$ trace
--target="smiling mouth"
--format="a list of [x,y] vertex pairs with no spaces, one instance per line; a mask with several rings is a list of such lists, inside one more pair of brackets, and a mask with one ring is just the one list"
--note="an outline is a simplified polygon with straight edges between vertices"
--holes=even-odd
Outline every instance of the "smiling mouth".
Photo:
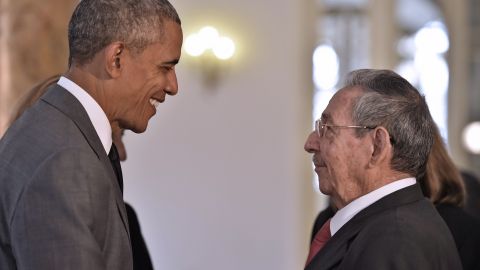
[[161,103],[160,101],[153,98],[150,98],[149,100],[150,104],[156,108],[157,108],[160,103]]

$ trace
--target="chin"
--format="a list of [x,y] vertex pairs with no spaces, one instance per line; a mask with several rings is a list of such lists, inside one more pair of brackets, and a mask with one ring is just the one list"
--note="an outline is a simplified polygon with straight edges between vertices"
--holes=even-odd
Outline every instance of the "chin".
[[331,194],[330,190],[326,190],[325,188],[322,188],[321,185],[319,189],[322,194],[326,195],[330,195]]
[[147,126],[145,125],[146,126],[139,127],[135,127],[131,129],[129,129],[135,133],[139,134],[140,133],[144,133],[146,130]]
[[144,123],[123,123],[119,125],[121,128],[129,130],[134,132],[135,133],[141,133],[145,132],[147,127],[147,123],[143,124]]
[[321,193],[327,195],[331,195],[332,191],[332,189],[330,185],[327,184],[329,183],[325,183],[325,178],[324,180],[320,180],[321,178],[319,177],[319,189]]

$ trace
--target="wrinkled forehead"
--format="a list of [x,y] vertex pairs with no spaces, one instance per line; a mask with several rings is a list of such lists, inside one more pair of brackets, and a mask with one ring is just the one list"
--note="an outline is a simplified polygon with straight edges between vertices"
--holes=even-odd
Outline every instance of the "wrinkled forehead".
[[342,125],[348,124],[352,124],[352,112],[354,103],[364,92],[361,88],[357,87],[345,87],[336,92],[334,96],[330,100],[328,105],[322,114],[322,123]]

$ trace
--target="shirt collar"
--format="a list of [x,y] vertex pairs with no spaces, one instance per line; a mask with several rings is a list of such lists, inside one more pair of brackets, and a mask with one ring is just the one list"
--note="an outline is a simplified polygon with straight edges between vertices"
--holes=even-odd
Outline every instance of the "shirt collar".
[[90,120],[91,121],[96,132],[99,137],[102,144],[107,154],[108,154],[112,145],[112,132],[110,123],[105,113],[95,99],[91,96],[83,89],[75,83],[69,79],[65,77],[61,76],[57,84],[64,88],[74,96],[79,101],[86,111]]
[[382,198],[396,191],[415,184],[417,179],[413,178],[407,178],[395,181],[379,188],[354,200],[344,207],[336,212],[336,214],[332,217],[330,225],[331,234],[332,236],[343,226],[350,220],[359,212]]

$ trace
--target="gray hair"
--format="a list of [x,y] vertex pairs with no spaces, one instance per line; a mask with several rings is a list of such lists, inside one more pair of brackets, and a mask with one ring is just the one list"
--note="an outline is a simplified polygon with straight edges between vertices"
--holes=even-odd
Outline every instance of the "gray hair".
[[93,58],[95,54],[113,42],[118,41],[124,42],[126,47],[136,53],[142,52],[148,45],[162,41],[164,33],[164,29],[163,25],[165,20],[169,20],[181,24],[180,19],[174,7],[166,0],[82,0],[75,9],[70,20],[68,31],[68,37],[70,52],[69,61],[69,65],[74,61],[79,64],[84,64]]
[[[392,169],[419,177],[424,174],[427,160],[433,143],[433,136],[435,125],[424,97],[409,82],[393,71],[387,70],[362,69],[350,72],[346,80],[346,87],[360,87],[365,93],[356,100],[352,110],[352,118],[355,125],[370,126],[384,126],[389,133],[393,147],[393,156],[391,162]],[[358,130],[357,136],[362,136],[365,130]]]

